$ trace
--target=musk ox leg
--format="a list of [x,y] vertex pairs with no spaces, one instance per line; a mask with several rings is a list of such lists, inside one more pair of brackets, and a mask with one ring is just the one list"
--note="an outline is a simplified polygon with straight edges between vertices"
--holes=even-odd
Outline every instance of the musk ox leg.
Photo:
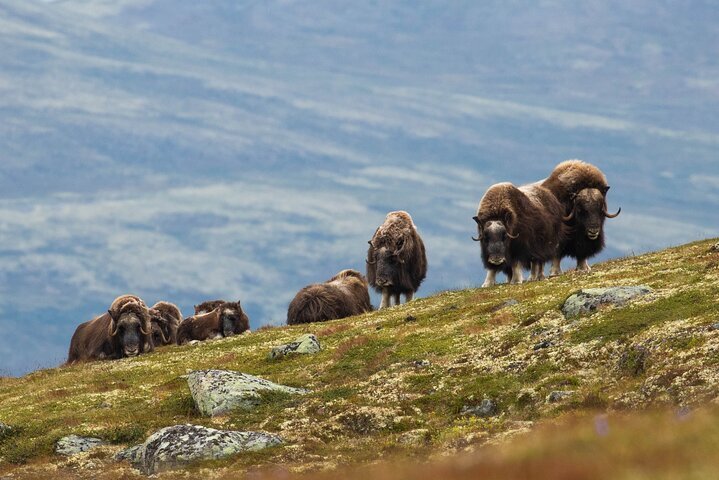
[[544,262],[532,262],[531,267],[531,272],[528,281],[539,281],[544,279]]
[[510,283],[513,284],[519,284],[523,283],[524,279],[523,276],[522,265],[518,262],[516,262],[512,267],[512,277]]
[[482,286],[482,288],[488,287],[496,285],[496,270],[491,270],[491,269],[487,271],[487,275],[485,280]]
[[558,276],[562,274],[561,265],[561,258],[554,258],[552,261],[552,266],[550,272],[550,277],[553,277]]
[[389,290],[385,288],[385,289],[382,290],[382,296],[381,303],[379,308],[382,309],[390,307],[390,294]]
[[413,300],[414,292],[407,292],[405,295],[405,303],[408,303]]
[[397,306],[401,304],[401,298],[400,293],[396,293],[395,295],[394,293],[394,305]]
[[588,263],[587,259],[586,258],[584,259],[578,260],[577,265],[577,270],[582,272],[589,273],[591,272],[591,268]]

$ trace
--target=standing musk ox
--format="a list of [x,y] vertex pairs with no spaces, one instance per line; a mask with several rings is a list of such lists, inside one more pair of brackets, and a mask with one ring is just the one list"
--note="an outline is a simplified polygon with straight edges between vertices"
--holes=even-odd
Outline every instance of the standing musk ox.
[[531,280],[540,280],[543,276],[543,264],[558,257],[565,232],[562,220],[562,207],[552,193],[536,183],[519,188],[509,183],[499,183],[490,187],[481,200],[476,214],[473,218],[477,224],[478,237],[472,239],[481,243],[482,259],[488,274],[482,287],[496,285],[496,273],[503,270],[511,283],[523,283],[522,267],[532,269]]
[[153,350],[154,346],[151,333],[151,321],[149,312],[145,304],[139,298],[130,296],[122,296],[113,302],[108,312],[78,326],[71,340],[67,363],[74,363],[80,361],[103,359],[114,359],[136,356]]
[[177,344],[177,332],[183,317],[181,312],[177,306],[169,302],[159,301],[149,309],[151,320],[153,343],[155,346]]
[[610,188],[604,175],[597,167],[579,160],[571,160],[560,163],[541,184],[553,193],[563,206],[563,219],[570,232],[562,245],[561,256],[553,262],[551,275],[561,275],[560,261],[562,257],[568,256],[577,259],[577,270],[589,272],[590,268],[587,259],[599,253],[604,247],[604,222],[606,218],[615,218],[620,214],[621,208],[614,214],[609,214],[607,210],[606,194]]
[[203,340],[226,337],[242,333],[249,330],[249,319],[242,309],[239,301],[237,302],[222,302],[210,312],[198,314],[187,318],[180,324],[177,335],[177,343],[181,345],[193,340]]
[[370,300],[367,281],[358,271],[348,269],[340,272],[325,283],[314,284],[306,287],[299,291],[289,305],[287,316],[287,324],[291,325],[339,319],[372,311],[372,306]]
[[383,224],[378,228],[370,241],[367,256],[367,278],[369,283],[377,292],[382,294],[380,309],[390,307],[390,296],[394,297],[394,305],[400,305],[400,294],[404,294],[406,302],[410,302],[426,276],[427,270],[427,260],[424,244],[410,215],[404,211],[395,211],[388,214]]

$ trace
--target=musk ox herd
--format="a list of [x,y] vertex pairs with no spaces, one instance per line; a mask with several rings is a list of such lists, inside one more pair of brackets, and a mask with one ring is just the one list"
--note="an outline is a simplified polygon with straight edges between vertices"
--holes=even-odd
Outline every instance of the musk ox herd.
[[[482,287],[495,286],[497,272],[503,272],[512,284],[523,283],[525,270],[529,271],[528,281],[544,280],[545,263],[551,262],[550,276],[561,275],[560,261],[566,256],[576,259],[578,271],[590,272],[588,260],[604,248],[604,221],[620,214],[621,208],[614,214],[608,213],[606,197],[610,187],[605,176],[597,167],[578,159],[559,163],[546,179],[518,187],[508,182],[492,185],[481,198],[474,220],[479,234],[472,240],[480,243],[481,259],[488,273]],[[425,247],[411,216],[405,211],[389,212],[370,240],[366,258],[366,277],[356,270],[344,269],[327,281],[303,287],[290,302],[286,322],[291,325],[338,319],[373,311],[368,288],[373,287],[381,296],[380,309],[400,304],[402,294],[407,302],[411,301],[428,273]],[[150,307],[136,295],[122,295],[112,302],[106,313],[79,325],[71,339],[67,362],[131,357],[152,351],[157,347],[225,337],[249,332],[249,319],[238,302],[215,300],[196,305],[194,315],[184,318],[179,308],[172,303],[161,301]]]

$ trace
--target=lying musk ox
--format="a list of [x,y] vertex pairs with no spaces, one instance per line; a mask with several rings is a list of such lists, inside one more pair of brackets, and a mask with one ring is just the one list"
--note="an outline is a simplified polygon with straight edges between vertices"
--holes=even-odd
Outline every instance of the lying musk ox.
[[396,211],[388,214],[383,224],[378,228],[370,241],[367,256],[367,278],[369,283],[377,292],[382,294],[380,309],[390,307],[390,296],[394,297],[394,305],[400,305],[400,294],[404,294],[406,302],[410,302],[426,276],[427,270],[427,260],[424,244],[410,215],[403,211]]
[[591,271],[587,259],[599,253],[604,247],[604,222],[606,218],[614,218],[620,214],[621,208],[614,214],[609,214],[607,210],[606,195],[610,188],[604,175],[597,167],[579,160],[569,160],[559,164],[547,179],[542,182],[543,186],[550,190],[563,205],[565,222],[569,233],[562,245],[561,256],[553,262],[551,275],[561,275],[560,259],[567,256],[577,259],[577,269],[583,271]]
[[300,290],[289,305],[287,317],[287,323],[290,325],[324,321],[343,318],[371,311],[372,307],[369,296],[367,280],[357,271],[348,269],[340,272],[328,281],[324,283],[310,285]]
[[115,359],[136,356],[153,350],[154,346],[152,340],[150,315],[144,303],[119,297],[111,306],[107,313],[78,326],[71,340],[67,363],[90,360],[103,359]]
[[497,271],[503,271],[511,283],[523,283],[522,268],[532,268],[532,281],[543,278],[543,267],[544,263],[557,257],[564,234],[561,205],[550,191],[537,184],[530,185],[518,188],[510,183],[499,183],[490,187],[481,200],[476,214],[473,218],[477,224],[478,237],[472,239],[481,243],[482,260],[488,272],[483,287],[495,285]]
[[149,310],[151,321],[153,343],[155,346],[177,344],[177,332],[183,317],[181,312],[177,306],[169,302],[161,301],[153,305]]
[[223,302],[210,312],[196,315],[189,317],[182,321],[178,330],[177,339],[177,344],[183,344],[193,340],[204,340],[225,337],[242,333],[249,330],[249,319],[242,309],[239,301],[237,302]]

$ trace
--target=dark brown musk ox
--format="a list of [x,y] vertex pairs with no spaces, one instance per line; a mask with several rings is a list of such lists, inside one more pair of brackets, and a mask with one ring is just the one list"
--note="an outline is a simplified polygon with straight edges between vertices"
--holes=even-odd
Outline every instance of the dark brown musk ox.
[[223,302],[210,312],[198,314],[187,318],[183,320],[179,327],[177,335],[177,343],[181,345],[193,340],[203,340],[226,337],[243,333],[249,330],[249,318],[244,312],[239,301],[237,302]]
[[154,346],[177,344],[177,332],[180,324],[183,318],[181,311],[177,306],[169,302],[163,301],[159,301],[148,310],[151,316],[152,336]]
[[510,283],[523,283],[523,268],[532,269],[531,281],[543,278],[543,269],[544,263],[558,256],[565,232],[562,220],[562,207],[552,193],[538,184],[527,185],[519,188],[510,183],[499,183],[490,187],[480,201],[477,212],[473,218],[477,225],[478,237],[472,239],[480,243],[483,263],[488,273],[482,287],[488,287],[496,284],[496,273],[502,270],[507,276]]
[[194,306],[195,315],[197,315],[210,312],[219,306],[226,302],[223,300],[213,300],[209,301],[205,301],[199,304]]
[[81,361],[104,359],[114,359],[136,356],[153,350],[154,346],[151,334],[151,323],[149,311],[143,301],[123,296],[113,302],[108,312],[78,326],[71,340],[67,363],[73,363]]
[[340,272],[329,280],[323,283],[313,284],[303,288],[296,295],[289,305],[287,316],[287,324],[291,325],[325,321],[344,318],[372,311],[372,307],[368,290],[368,282],[362,274],[355,270],[348,269]]
[[367,254],[367,278],[369,285],[382,295],[380,309],[390,307],[390,297],[394,297],[394,305],[400,305],[400,294],[404,294],[406,302],[410,302],[426,276],[428,264],[424,244],[410,215],[404,211],[395,211],[388,214],[383,224],[377,229],[369,243],[369,248]]
[[561,247],[561,256],[553,262],[551,275],[561,275],[560,259],[567,256],[577,259],[577,270],[589,272],[590,268],[587,260],[602,251],[605,245],[604,222],[606,218],[615,218],[620,214],[621,208],[614,214],[608,213],[606,197],[610,187],[604,174],[592,164],[578,160],[568,160],[557,165],[551,175],[540,184],[552,192],[563,206],[564,221],[569,232]]

